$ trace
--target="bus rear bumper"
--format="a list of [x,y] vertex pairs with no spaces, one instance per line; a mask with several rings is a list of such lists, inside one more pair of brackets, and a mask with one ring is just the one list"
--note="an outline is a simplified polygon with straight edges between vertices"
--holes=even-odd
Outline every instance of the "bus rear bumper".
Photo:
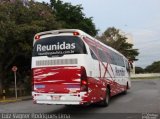
[[32,92],[33,100],[34,103],[39,104],[57,104],[72,105],[80,105],[84,104],[88,102],[86,99],[87,99],[87,93],[85,92],[76,93],[72,94],[56,94],[44,93],[40,93]]

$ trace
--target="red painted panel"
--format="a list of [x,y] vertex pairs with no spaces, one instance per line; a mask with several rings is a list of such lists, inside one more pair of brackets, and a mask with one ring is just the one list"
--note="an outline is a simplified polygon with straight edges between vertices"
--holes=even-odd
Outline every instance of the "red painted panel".
[[75,90],[78,91],[80,90],[80,67],[64,67],[61,66],[57,67],[53,67],[35,68],[33,70],[33,81],[36,93],[37,92],[44,92],[49,93],[47,92],[62,93],[69,93],[71,88],[73,89],[77,89]]

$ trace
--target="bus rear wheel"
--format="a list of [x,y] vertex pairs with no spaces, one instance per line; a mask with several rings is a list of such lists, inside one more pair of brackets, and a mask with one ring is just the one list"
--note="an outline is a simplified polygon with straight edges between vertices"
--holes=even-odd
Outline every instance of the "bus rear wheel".
[[109,105],[110,99],[110,91],[108,87],[106,90],[106,92],[105,99],[100,102],[99,105],[103,107],[107,107]]
[[123,91],[123,94],[127,94],[128,88],[129,90],[128,83],[127,81],[126,89]]

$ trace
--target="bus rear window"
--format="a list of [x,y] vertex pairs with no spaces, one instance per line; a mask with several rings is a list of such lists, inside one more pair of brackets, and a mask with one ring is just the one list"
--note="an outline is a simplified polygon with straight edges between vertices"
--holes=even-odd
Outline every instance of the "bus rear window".
[[55,37],[51,37],[43,38],[35,42],[33,50],[33,56],[49,56],[58,55],[75,54],[86,54],[87,52],[85,46],[83,42],[79,37],[75,36],[53,36]]

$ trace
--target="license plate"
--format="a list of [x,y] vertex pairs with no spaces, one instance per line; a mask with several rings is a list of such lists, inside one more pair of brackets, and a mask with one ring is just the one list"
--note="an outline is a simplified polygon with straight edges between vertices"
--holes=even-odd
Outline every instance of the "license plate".
[[51,96],[51,99],[55,101],[61,100],[60,99],[60,97],[62,96]]

